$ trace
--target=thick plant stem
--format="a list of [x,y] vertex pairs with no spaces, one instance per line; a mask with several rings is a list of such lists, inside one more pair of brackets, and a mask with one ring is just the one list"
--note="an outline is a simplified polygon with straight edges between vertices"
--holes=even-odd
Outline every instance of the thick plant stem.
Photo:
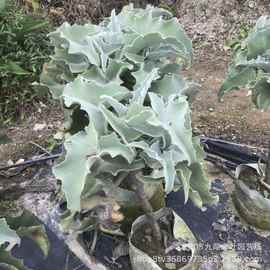
[[266,169],[265,178],[265,182],[270,185],[270,140],[269,140],[268,155],[267,161],[266,164]]
[[153,214],[153,209],[145,193],[144,188],[142,183],[141,183],[137,180],[135,175],[132,175],[133,184],[134,190],[136,193],[140,201],[142,210],[144,211],[147,218],[151,226],[155,243],[159,251],[162,251],[162,236],[159,224],[158,223]]

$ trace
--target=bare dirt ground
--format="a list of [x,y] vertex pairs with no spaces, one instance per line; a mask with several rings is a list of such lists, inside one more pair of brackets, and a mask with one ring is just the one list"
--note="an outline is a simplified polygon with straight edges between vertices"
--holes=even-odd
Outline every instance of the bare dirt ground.
[[32,157],[36,152],[40,151],[39,146],[46,148],[50,148],[54,143],[55,141],[53,137],[62,125],[64,119],[63,114],[61,110],[59,105],[56,103],[52,104],[44,105],[37,110],[33,111],[23,122],[11,125],[5,128],[5,132],[12,141],[13,142],[6,145],[2,145],[0,148],[0,164],[4,165],[10,160],[14,162],[18,161],[20,159],[28,159]]
[[230,57],[223,53],[213,53],[208,49],[199,56],[195,62],[190,73],[193,79],[197,81],[201,84],[202,88],[197,96],[193,106],[193,125],[196,133],[214,137],[222,138],[236,142],[258,146],[267,147],[270,136],[270,112],[262,112],[255,108],[247,94],[247,90],[235,91],[225,95],[223,102],[218,102],[217,94],[226,73]]

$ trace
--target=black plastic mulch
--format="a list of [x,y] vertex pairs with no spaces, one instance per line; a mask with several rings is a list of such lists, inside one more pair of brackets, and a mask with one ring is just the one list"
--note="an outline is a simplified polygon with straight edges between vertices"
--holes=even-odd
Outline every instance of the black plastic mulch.
[[[216,244],[223,244],[234,243],[238,254],[241,258],[250,257],[259,257],[266,270],[270,265],[270,237],[265,238],[259,235],[251,228],[244,227],[239,221],[238,217],[234,216],[232,211],[228,210],[229,206],[229,196],[224,190],[223,181],[215,180],[212,186],[212,190],[219,195],[220,199],[219,203],[215,206],[207,207],[206,211],[202,211],[189,202],[185,206],[182,192],[179,192],[170,194],[167,199],[167,205],[175,210],[185,221],[198,239],[201,244],[201,249],[200,254],[205,255],[210,257],[221,252],[215,250]],[[34,270],[66,270],[67,258],[68,251],[64,244],[59,240],[48,230],[51,246],[48,258],[44,259],[39,249],[29,239],[23,239],[20,247],[14,249],[14,253],[18,258],[23,258],[26,265]],[[119,259],[114,263],[108,261],[112,255],[112,249],[115,244],[113,239],[103,236],[97,244],[95,255],[101,261],[110,269],[114,270],[118,269],[129,270],[130,268],[127,257],[123,257]],[[68,265],[67,269],[78,270],[84,270],[88,268],[83,266],[79,260],[72,255],[69,255]],[[221,231],[214,226],[215,223],[221,224]]]

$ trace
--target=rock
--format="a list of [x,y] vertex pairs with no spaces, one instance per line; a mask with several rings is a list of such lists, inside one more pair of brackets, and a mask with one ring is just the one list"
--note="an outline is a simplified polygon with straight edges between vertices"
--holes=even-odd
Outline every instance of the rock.
[[248,4],[249,8],[253,9],[254,7],[255,9],[256,3],[253,1],[249,1]]
[[46,123],[38,124],[38,123],[34,125],[33,130],[37,132],[38,131],[44,130],[46,127],[47,126]]

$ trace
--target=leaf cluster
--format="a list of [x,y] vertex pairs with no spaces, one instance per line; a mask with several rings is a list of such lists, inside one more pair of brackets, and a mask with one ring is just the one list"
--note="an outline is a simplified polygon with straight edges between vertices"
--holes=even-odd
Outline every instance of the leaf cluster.
[[31,83],[38,79],[43,63],[48,60],[48,57],[51,52],[47,36],[50,26],[48,21],[37,17],[33,15],[26,15],[23,10],[18,7],[12,0],[8,1],[3,1],[3,5],[0,10],[0,92],[0,120],[6,120],[16,117],[19,109],[23,105],[30,104],[38,94],[31,85]]
[[234,59],[229,68],[227,76],[220,90],[219,95],[221,98],[225,93],[237,88],[246,87],[250,89],[252,94],[252,100],[257,107],[261,109],[270,109],[270,19],[263,15],[257,22],[255,27],[250,32],[246,38],[242,41],[241,46],[238,50],[235,51]]
[[[113,10],[111,17],[98,24],[72,25],[65,23],[49,35],[54,46],[52,61],[47,64],[41,78],[40,87],[49,87],[54,98],[60,99],[65,108],[68,121],[67,127],[70,134],[65,141],[66,156],[64,160],[53,168],[55,176],[61,180],[68,207],[72,213],[79,212],[83,213],[110,204],[112,210],[107,217],[112,218],[120,208],[135,207],[140,204],[130,186],[131,175],[136,177],[144,186],[149,199],[153,194],[153,187],[164,184],[166,194],[183,188],[186,202],[190,197],[198,207],[216,200],[209,191],[210,184],[204,174],[202,166],[203,154],[198,138],[194,138],[192,133],[189,102],[198,88],[197,84],[185,79],[180,73],[183,67],[189,67],[192,61],[192,43],[176,19],[168,11],[150,6],[145,9],[138,9],[129,4],[117,16]],[[105,217],[102,222],[109,224]],[[84,229],[90,227],[84,223]]]

